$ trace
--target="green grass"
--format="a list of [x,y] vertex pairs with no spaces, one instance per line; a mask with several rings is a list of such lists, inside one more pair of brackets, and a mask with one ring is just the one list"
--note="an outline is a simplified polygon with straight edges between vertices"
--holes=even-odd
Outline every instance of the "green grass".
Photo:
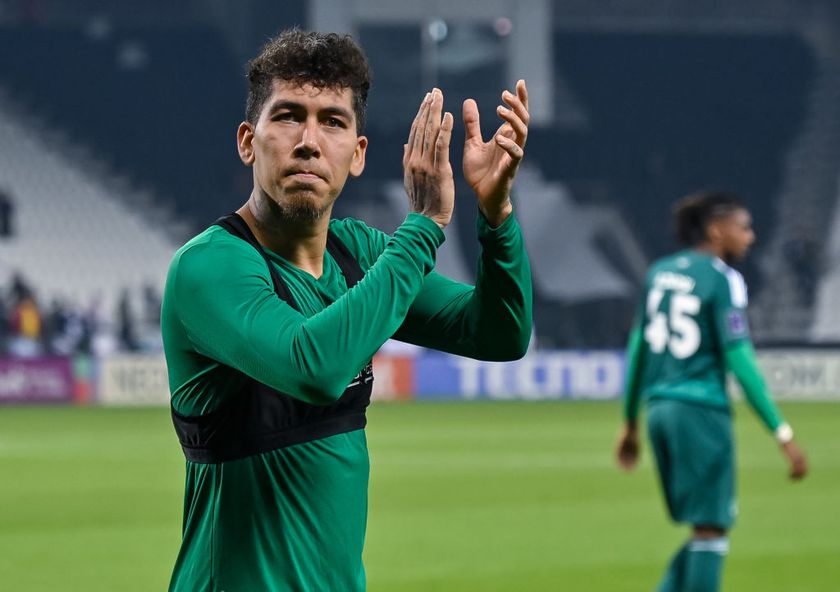
[[[378,404],[371,409],[368,433],[372,460],[371,496],[366,558],[370,592],[551,590],[652,591],[668,559],[687,533],[666,520],[648,456],[635,474],[623,474],[615,468],[610,452],[619,427],[617,403],[528,403]],[[0,589],[38,591],[164,591],[179,542],[184,465],[166,409],[53,408],[0,408]],[[740,518],[732,537],[732,550],[725,569],[725,591],[836,592],[840,583],[840,446],[840,405],[797,403],[783,406],[811,460],[812,474],[803,483],[791,484],[785,479],[783,459],[749,412],[739,407],[738,436]]]

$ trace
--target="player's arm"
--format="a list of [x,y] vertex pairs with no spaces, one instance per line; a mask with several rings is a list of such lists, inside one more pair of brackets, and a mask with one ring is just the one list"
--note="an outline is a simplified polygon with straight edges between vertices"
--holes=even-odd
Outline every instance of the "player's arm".
[[515,217],[511,213],[499,227],[493,229],[481,215],[478,221],[478,236],[482,247],[475,286],[465,285],[433,272],[426,276],[423,286],[395,338],[422,346],[478,359],[495,360],[519,359],[527,351],[532,325],[532,291],[530,267],[524,245],[524,239]]
[[465,100],[463,107],[465,137],[463,167],[464,177],[475,193],[480,214],[478,218],[478,237],[482,248],[475,287],[462,285],[436,274],[430,274],[405,323],[396,337],[420,345],[475,358],[493,360],[508,360],[523,357],[530,339],[532,320],[532,290],[530,272],[522,235],[514,216],[510,196],[513,182],[524,153],[529,121],[527,88],[524,81],[519,79],[514,92],[503,91],[497,113],[502,123],[489,141],[483,142],[477,105],[473,99]]
[[715,330],[718,346],[723,353],[725,366],[735,376],[742,388],[748,403],[768,429],[774,434],[789,464],[791,478],[797,479],[803,477],[807,471],[807,463],[804,455],[793,439],[793,432],[789,424],[787,424],[770,396],[764,380],[759,368],[750,338],[746,310],[747,302],[746,289],[742,276],[736,271],[727,267],[721,272],[718,285],[713,294],[712,309]]
[[727,368],[736,377],[744,392],[746,400],[765,425],[775,436],[789,462],[791,478],[797,479],[805,476],[807,472],[807,462],[804,454],[795,442],[792,428],[785,420],[770,396],[763,377],[759,368],[753,347],[749,340],[742,340],[727,347],[724,355]]
[[410,213],[376,262],[357,285],[322,311],[308,318],[294,309],[275,294],[266,263],[252,247],[241,241],[232,245],[229,238],[225,249],[211,244],[196,244],[182,253],[173,265],[167,284],[167,295],[195,351],[241,371],[259,381],[299,399],[316,404],[327,404],[338,398],[353,378],[387,339],[397,330],[434,264],[436,249],[443,241],[443,232],[430,218]]
[[757,363],[754,349],[749,341],[741,341],[729,346],[725,352],[725,361],[728,370],[732,372],[741,386],[749,404],[762,421],[769,431],[774,433],[778,439],[785,440],[787,435],[792,433],[790,426],[785,421],[769,394],[767,387]]
[[635,323],[628,340],[626,356],[626,369],[625,390],[623,408],[624,426],[616,448],[616,457],[620,467],[626,470],[632,470],[638,461],[640,448],[640,442],[638,430],[638,415],[641,398],[641,384],[642,358],[644,354],[644,346],[641,319]]

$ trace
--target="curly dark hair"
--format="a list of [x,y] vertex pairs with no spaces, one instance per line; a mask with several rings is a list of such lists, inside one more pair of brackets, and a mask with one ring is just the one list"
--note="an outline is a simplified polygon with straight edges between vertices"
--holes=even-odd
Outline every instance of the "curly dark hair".
[[371,70],[366,56],[360,46],[348,35],[328,34],[304,31],[295,28],[283,31],[264,45],[259,55],[248,63],[249,90],[246,107],[246,120],[255,126],[265,103],[271,95],[274,80],[291,81],[302,84],[309,83],[316,87],[334,89],[351,88],[357,131],[360,135],[364,129],[367,98],[372,78]]
[[696,246],[707,239],[707,228],[710,223],[716,220],[727,217],[737,210],[746,209],[738,196],[731,192],[715,190],[697,192],[684,197],[675,203],[673,210],[673,219],[677,238],[680,243],[689,246]]

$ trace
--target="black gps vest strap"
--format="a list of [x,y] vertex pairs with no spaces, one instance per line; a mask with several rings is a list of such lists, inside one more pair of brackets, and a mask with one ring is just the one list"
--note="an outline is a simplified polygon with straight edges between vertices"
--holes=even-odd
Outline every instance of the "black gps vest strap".
[[217,220],[214,224],[223,228],[233,235],[238,237],[252,245],[260,254],[266,262],[277,295],[295,309],[299,310],[295,301],[285,282],[283,281],[275,267],[271,262],[267,254],[254,235],[250,228],[238,214],[234,213]]
[[[204,464],[230,461],[285,447],[363,428],[367,425],[365,411],[370,401],[373,377],[372,366],[368,363],[336,402],[327,406],[311,405],[274,389],[242,374],[244,385],[240,392],[233,394],[227,403],[215,411],[198,416],[185,416],[171,409],[174,426],[187,460]],[[242,218],[235,213],[219,219],[215,224],[252,245],[266,261],[277,295],[295,309],[299,310],[290,291],[267,254]],[[330,231],[327,238],[327,251],[336,261],[344,275],[348,290],[364,277],[364,273],[349,249]]]
[[[280,297],[294,308],[300,310],[286,284],[272,263],[270,258],[256,238],[250,228],[236,212],[217,220],[214,224],[220,226],[232,234],[251,244],[260,254],[266,262],[273,281],[275,291]],[[352,287],[361,280],[364,274],[357,261],[346,247],[332,232],[328,230],[327,241],[327,251],[336,261],[344,276],[348,289]]]
[[327,250],[336,261],[345,277],[348,289],[351,288],[363,278],[364,274],[358,262],[343,243],[329,230],[327,237]]

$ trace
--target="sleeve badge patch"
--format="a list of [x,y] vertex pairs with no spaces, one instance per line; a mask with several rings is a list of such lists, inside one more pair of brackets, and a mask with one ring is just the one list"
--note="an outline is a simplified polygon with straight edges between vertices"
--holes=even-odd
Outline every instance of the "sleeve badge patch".
[[740,337],[746,335],[748,332],[748,326],[746,316],[743,310],[731,310],[727,315],[727,328],[731,337]]

